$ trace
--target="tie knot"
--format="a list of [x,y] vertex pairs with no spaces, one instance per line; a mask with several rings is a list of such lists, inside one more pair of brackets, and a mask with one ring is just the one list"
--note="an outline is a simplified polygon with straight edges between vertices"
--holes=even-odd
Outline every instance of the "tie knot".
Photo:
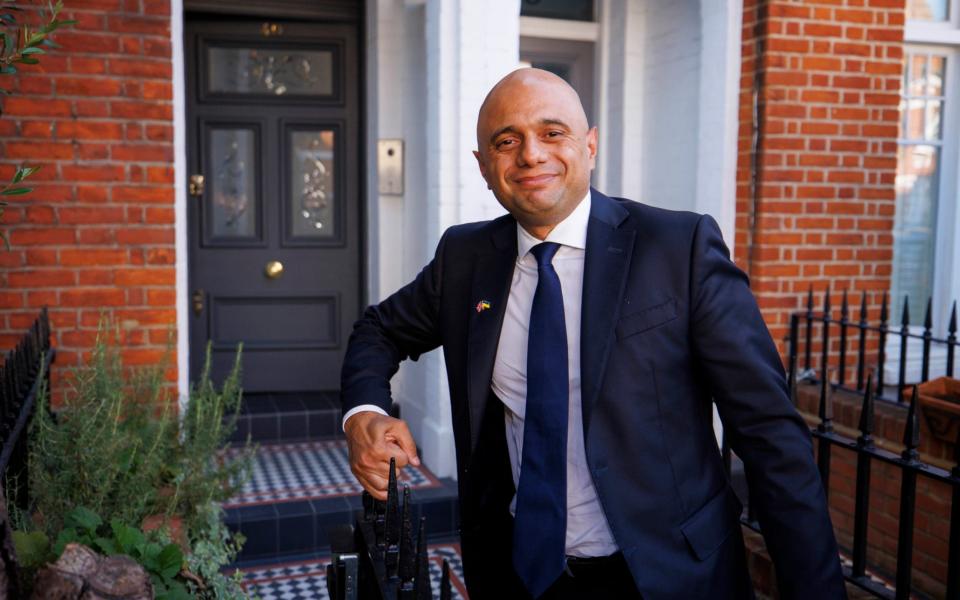
[[538,268],[541,269],[550,265],[554,256],[560,248],[560,244],[553,242],[543,242],[532,247],[530,251],[536,259],[538,264]]

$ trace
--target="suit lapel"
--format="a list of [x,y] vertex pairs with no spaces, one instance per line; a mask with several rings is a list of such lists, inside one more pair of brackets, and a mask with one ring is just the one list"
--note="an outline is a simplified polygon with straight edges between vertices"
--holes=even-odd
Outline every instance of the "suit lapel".
[[475,263],[470,297],[473,304],[470,308],[467,355],[467,397],[469,409],[471,440],[471,455],[476,447],[487,401],[489,397],[491,380],[498,343],[517,256],[516,223],[511,219],[505,219],[492,233],[492,247],[486,252],[479,255]]
[[590,414],[597,400],[625,288],[635,237],[635,229],[620,226],[628,215],[627,211],[599,192],[592,190],[591,211],[587,233],[581,314],[581,390],[584,433],[588,430]]

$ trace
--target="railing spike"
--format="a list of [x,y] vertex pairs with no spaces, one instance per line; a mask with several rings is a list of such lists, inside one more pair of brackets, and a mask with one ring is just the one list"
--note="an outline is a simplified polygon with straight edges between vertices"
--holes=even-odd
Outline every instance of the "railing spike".
[[375,509],[373,496],[364,489],[361,495],[363,514],[363,518],[365,521],[369,521],[373,519],[375,515],[374,514]]
[[820,422],[817,429],[822,432],[828,432],[832,431],[832,403],[829,401],[827,391],[829,385],[827,373],[824,373],[821,379],[819,407],[818,415],[819,413]]
[[830,318],[831,309],[830,288],[829,283],[824,292],[824,296],[823,311],[825,317]]
[[954,377],[954,363],[957,344],[957,303],[955,299],[952,306],[950,322],[948,328],[948,336],[946,341],[947,345],[946,376],[950,377]]
[[846,319],[849,317],[849,313],[848,292],[845,288],[842,295],[841,316],[842,319]]
[[450,578],[449,563],[447,559],[443,559],[440,585],[440,600],[452,600],[452,592]]
[[919,457],[919,453],[917,449],[920,441],[920,434],[919,421],[917,413],[918,403],[918,386],[914,385],[912,389],[911,397],[907,415],[903,439],[903,443],[905,447],[902,453],[902,459],[909,461],[916,461]]
[[928,301],[926,306],[924,322],[924,329],[928,330],[932,329],[932,297],[928,297]]
[[418,600],[432,600],[432,588],[430,579],[426,537],[426,518],[421,516],[418,533],[416,564],[416,571],[415,590],[414,597]]
[[394,546],[399,543],[400,531],[400,511],[398,493],[396,465],[396,459],[391,457],[390,462],[388,479],[387,502],[385,520],[385,541],[388,546]]
[[807,303],[807,307],[809,312],[813,312],[814,302],[814,295],[812,283],[808,288]]
[[904,301],[901,319],[901,325],[904,329],[909,326],[909,297],[904,295]]
[[889,314],[889,310],[888,306],[889,302],[888,294],[885,290],[883,293],[881,306],[880,317],[881,324],[886,324],[888,320]]
[[872,435],[874,427],[874,402],[872,384],[872,373],[867,376],[864,398],[862,405],[859,423],[859,429],[861,433],[860,440],[864,445],[872,445]]
[[412,506],[410,489],[408,485],[404,485],[403,494],[403,507],[401,523],[401,532],[399,548],[399,563],[398,574],[403,582],[411,582],[416,574],[416,558],[412,527]]

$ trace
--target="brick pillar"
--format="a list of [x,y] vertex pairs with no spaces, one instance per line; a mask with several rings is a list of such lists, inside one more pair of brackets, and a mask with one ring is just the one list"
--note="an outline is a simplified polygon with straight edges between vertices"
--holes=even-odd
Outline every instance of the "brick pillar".
[[[2,221],[11,243],[10,251],[0,250],[0,348],[8,350],[44,305],[49,306],[57,358],[53,373],[55,392],[62,391],[66,367],[78,364],[92,346],[102,310],[123,329],[124,360],[130,365],[158,363],[164,353],[175,322],[174,213],[170,4],[168,0],[71,0],[62,18],[78,20],[75,26],[58,31],[53,39],[63,46],[42,57],[39,64],[3,81],[15,94],[5,100],[0,125],[0,180],[9,181],[16,164],[42,167],[28,182],[35,190],[29,195],[14,198]],[[169,382],[176,381],[176,352],[170,356]]]
[[[738,264],[751,275],[753,289],[774,339],[781,345],[789,330],[789,314],[802,306],[807,288],[835,290],[833,305],[838,308],[841,290],[871,290],[869,305],[879,307],[880,292],[889,288],[892,257],[899,91],[901,83],[905,3],[901,0],[821,0],[805,2],[782,0],[744,0],[744,12],[737,184],[736,246]],[[850,299],[859,305],[859,293]]]

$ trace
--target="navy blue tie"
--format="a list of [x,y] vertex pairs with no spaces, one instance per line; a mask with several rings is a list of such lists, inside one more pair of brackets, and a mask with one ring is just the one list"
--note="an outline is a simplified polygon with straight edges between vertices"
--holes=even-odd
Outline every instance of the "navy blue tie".
[[538,263],[538,282],[534,296],[529,325],[526,379],[527,388],[522,456],[517,496],[513,540],[513,566],[528,590],[536,599],[560,576],[565,567],[567,427],[568,423],[568,356],[561,283],[551,262],[559,247],[558,243],[546,242],[533,247],[531,251]]

